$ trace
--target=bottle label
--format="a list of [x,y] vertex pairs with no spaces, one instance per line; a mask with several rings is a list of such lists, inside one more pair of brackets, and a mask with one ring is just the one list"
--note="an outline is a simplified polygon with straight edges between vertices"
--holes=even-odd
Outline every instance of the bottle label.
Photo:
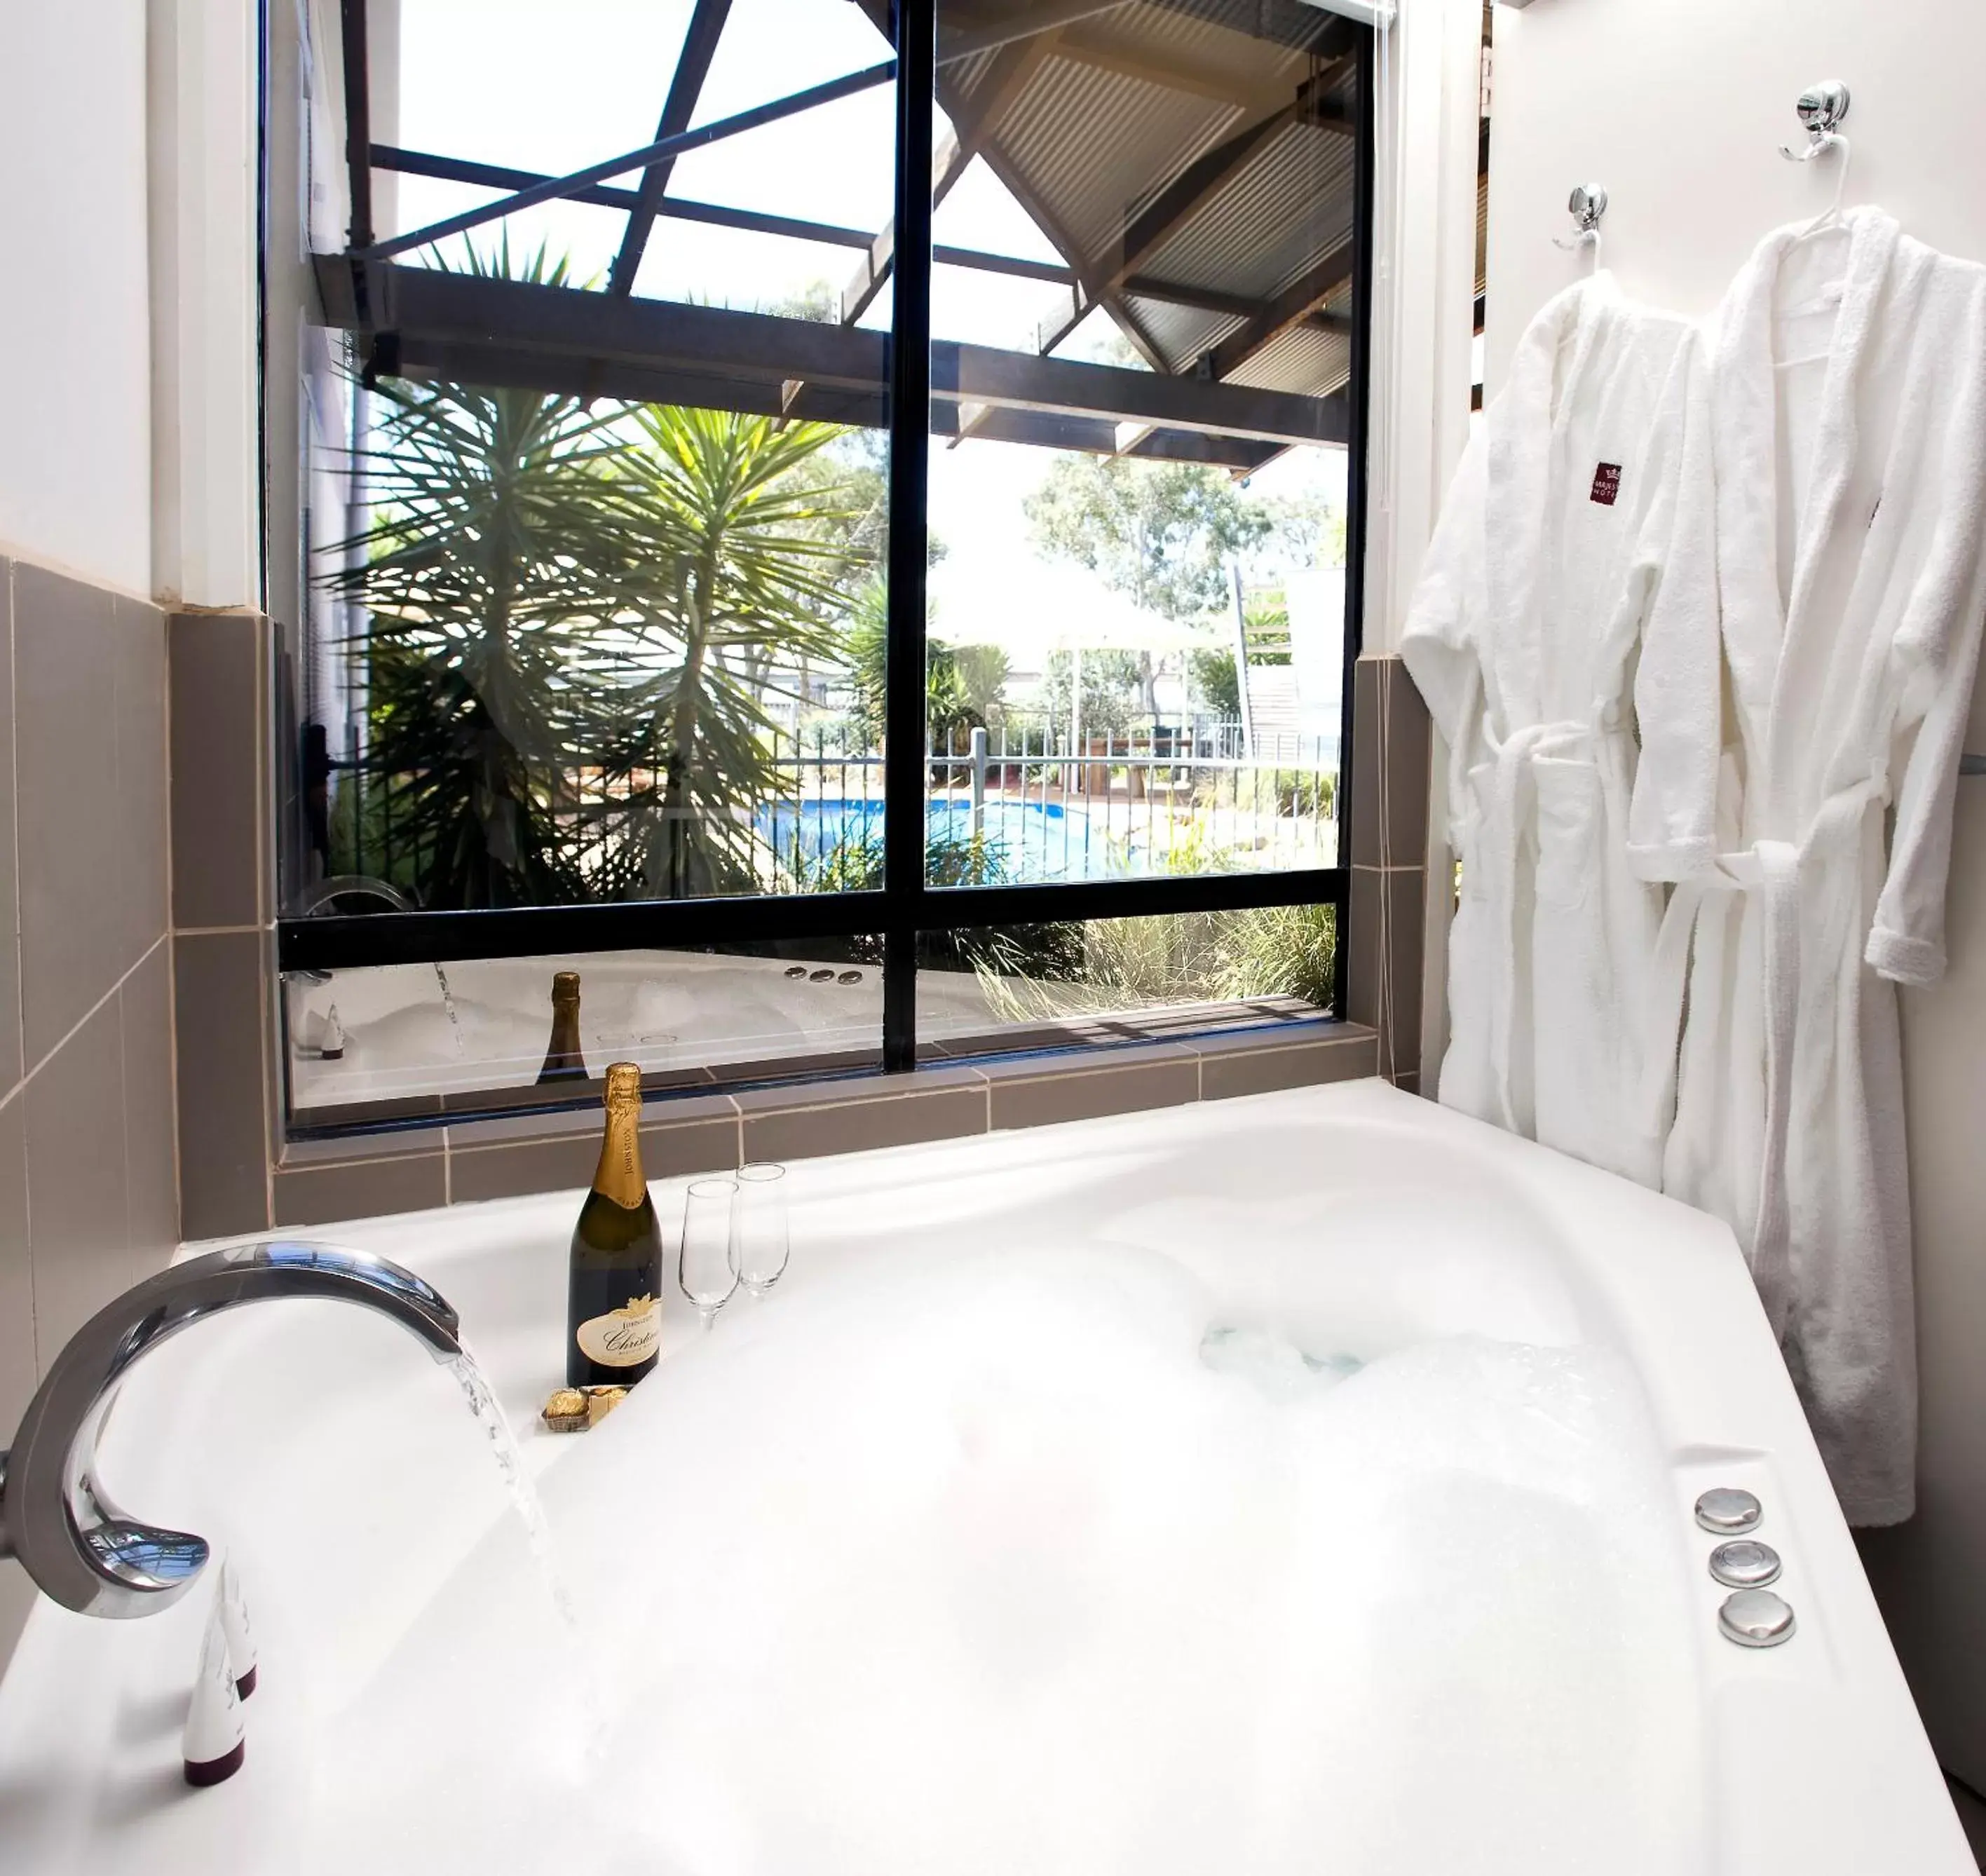
[[631,1298],[622,1306],[581,1323],[574,1334],[577,1346],[590,1361],[608,1367],[631,1367],[645,1362],[657,1353],[660,1333],[660,1311],[658,1299],[645,1295]]

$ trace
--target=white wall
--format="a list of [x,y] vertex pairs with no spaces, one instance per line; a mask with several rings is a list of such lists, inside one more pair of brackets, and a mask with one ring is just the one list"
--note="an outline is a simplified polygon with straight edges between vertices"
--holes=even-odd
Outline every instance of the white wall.
[[257,16],[254,0],[150,0],[149,32],[150,312],[152,355],[153,594],[166,607],[251,608],[258,604],[260,545],[257,362]]
[[[1496,13],[1489,246],[1488,384],[1493,395],[1523,323],[1580,263],[1550,245],[1568,227],[1564,202],[1574,183],[1596,180],[1611,190],[1604,254],[1629,292],[1690,314],[1708,311],[1757,239],[1775,225],[1819,211],[1833,192],[1832,158],[1796,167],[1776,154],[1776,144],[1802,140],[1792,101],[1809,83],[1838,77],[1852,90],[1848,201],[1880,201],[1915,235],[1951,252],[1986,261],[1986,136],[1978,110],[1978,74],[1986,69],[1986,5],[1963,0],[1538,0],[1526,11]],[[1905,998],[1905,1049],[1924,1368],[1920,1512],[1914,1524],[1865,1544],[1865,1554],[1942,1760],[1971,1784],[1986,1787],[1986,777],[1961,781],[1951,908],[1951,977],[1939,989]],[[1975,701],[1971,747],[1986,751],[1986,711]]]
[[87,5],[13,0],[0,11],[0,549],[133,595],[151,594],[150,342],[148,309],[146,0],[93,0]]

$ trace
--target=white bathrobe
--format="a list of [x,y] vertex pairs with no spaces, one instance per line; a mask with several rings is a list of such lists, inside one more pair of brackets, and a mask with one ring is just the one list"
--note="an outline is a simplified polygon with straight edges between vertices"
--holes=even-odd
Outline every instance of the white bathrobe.
[[[1937,254],[1867,208],[1816,236],[1784,229],[1767,237],[1730,288],[1712,335],[1718,581],[1732,714],[1720,807],[1723,853],[1677,888],[1663,935],[1661,973],[1678,1002],[1687,962],[1688,1011],[1663,1188],[1727,1219],[1739,1234],[1848,1517],[1860,1524],[1900,1521],[1913,1510],[1916,1392],[1902,1082],[1894,982],[1930,983],[1944,969],[1943,908],[1955,779],[1986,611],[1986,268]],[[1894,832],[1885,855],[1884,813],[1894,804]]]
[[[1604,273],[1561,292],[1521,336],[1507,381],[1470,443],[1442,510],[1404,630],[1401,652],[1449,746],[1450,839],[1461,862],[1461,899],[1449,939],[1449,1046],[1439,1075],[1441,1102],[1646,1184],[1659,1182],[1662,1125],[1645,1089],[1648,1051],[1671,1059],[1675,1033],[1656,1034],[1649,979],[1664,898],[1629,865],[1628,815],[1638,756],[1636,707],[1695,741],[1659,749],[1665,783],[1642,790],[1648,872],[1680,850],[1708,856],[1710,785],[1717,761],[1717,635],[1704,364],[1699,342],[1685,322],[1628,304]],[[1661,708],[1665,685],[1707,686],[1709,711]]]

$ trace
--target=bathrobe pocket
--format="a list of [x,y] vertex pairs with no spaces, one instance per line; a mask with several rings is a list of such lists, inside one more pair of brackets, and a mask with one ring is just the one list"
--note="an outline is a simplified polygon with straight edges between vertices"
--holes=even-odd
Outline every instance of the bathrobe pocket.
[[1595,1165],[1646,1180],[1653,1170],[1638,1150],[1628,1103],[1638,1062],[1637,1013],[1626,1005],[1609,932],[1607,820],[1599,771],[1590,761],[1540,757],[1532,765],[1536,807],[1536,914],[1530,965],[1533,1012],[1535,1138]]
[[1540,904],[1569,909],[1586,904],[1597,898],[1601,889],[1601,832],[1604,819],[1598,771],[1590,761],[1540,756],[1533,759],[1530,769],[1536,799],[1536,891]]

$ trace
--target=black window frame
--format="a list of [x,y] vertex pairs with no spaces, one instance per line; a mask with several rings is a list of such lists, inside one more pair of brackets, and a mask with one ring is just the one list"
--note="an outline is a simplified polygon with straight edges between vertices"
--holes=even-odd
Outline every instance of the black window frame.
[[[277,962],[284,972],[624,950],[681,950],[757,942],[881,936],[884,950],[881,1073],[905,1073],[918,1067],[916,991],[919,935],[985,927],[1328,904],[1335,907],[1337,936],[1331,1015],[1341,1017],[1347,1003],[1355,663],[1362,648],[1366,530],[1373,180],[1374,33],[1355,28],[1356,59],[1351,319],[1347,403],[1346,587],[1341,724],[1335,799],[1339,864],[1329,867],[1010,885],[932,887],[925,877],[927,755],[922,734],[885,739],[884,887],[870,891],[279,918]],[[890,342],[887,721],[922,723],[924,718],[926,514],[930,454],[931,198],[927,160],[934,124],[937,0],[899,0],[893,10],[896,79],[895,287]],[[352,294],[362,313],[366,304],[371,204],[364,0],[343,0],[343,50],[347,67]]]

